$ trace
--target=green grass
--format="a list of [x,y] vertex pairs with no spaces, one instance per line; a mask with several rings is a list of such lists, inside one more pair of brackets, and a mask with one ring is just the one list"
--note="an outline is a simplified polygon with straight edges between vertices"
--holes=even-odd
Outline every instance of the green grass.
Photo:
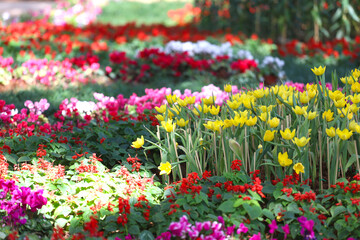
[[[182,1],[173,1],[169,2],[165,1],[161,1],[152,3],[147,3],[124,1],[115,2],[111,0],[103,9],[101,14],[98,17],[98,21],[104,23],[110,23],[114,25],[119,25],[124,24],[130,22],[135,22],[138,24],[155,24],[155,23],[168,25],[168,26],[177,24],[168,17],[167,12],[174,9],[183,8],[187,2]],[[192,2],[188,0],[188,2]]]

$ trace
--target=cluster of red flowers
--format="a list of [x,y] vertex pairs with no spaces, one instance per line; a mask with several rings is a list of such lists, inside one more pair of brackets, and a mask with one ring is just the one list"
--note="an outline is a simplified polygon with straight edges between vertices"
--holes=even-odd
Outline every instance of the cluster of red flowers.
[[298,57],[302,58],[308,56],[312,57],[316,55],[320,55],[326,58],[330,56],[337,58],[341,55],[349,57],[352,59],[356,59],[360,52],[360,46],[359,48],[360,40],[360,36],[357,36],[354,41],[349,42],[345,39],[336,39],[324,42],[316,42],[313,38],[306,42],[301,42],[297,40],[293,40],[283,45],[278,45],[278,52],[281,56],[285,56],[289,55]]
[[126,82],[137,82],[141,81],[143,82],[149,79],[157,73],[159,68],[163,70],[162,74],[167,70],[171,76],[176,77],[182,76],[186,70],[208,71],[215,76],[217,76],[217,70],[216,66],[220,63],[225,61],[229,62],[230,68],[236,72],[243,73],[249,70],[257,69],[257,64],[254,60],[240,59],[231,62],[229,56],[219,56],[214,59],[210,55],[203,59],[197,59],[191,56],[187,52],[179,53],[166,53],[157,48],[147,48],[149,49],[144,49],[138,52],[138,58],[135,60],[126,56],[126,52],[113,52],[109,55],[112,65],[111,69],[118,69],[119,78]]
[[[350,192],[354,194],[358,194],[356,193],[360,192],[360,184],[357,182],[350,182],[345,185],[345,183],[343,182],[339,182],[335,184],[330,186],[331,188],[335,188],[336,189],[338,187],[344,191],[344,193]],[[354,178],[356,181],[358,178],[357,174]]]
[[117,220],[117,223],[123,225],[124,227],[126,223],[127,225],[128,219],[127,214],[130,214],[130,208],[129,200],[127,199],[119,198],[119,207],[118,205],[119,211],[119,216]]
[[311,200],[314,201],[316,200],[316,194],[314,192],[310,191],[311,192],[305,192],[304,194],[298,193],[294,193],[293,196],[295,201],[306,201],[311,202]]
[[133,158],[129,156],[127,159],[127,162],[131,164],[132,164],[132,172],[137,171],[135,172],[139,172],[141,166],[141,162],[140,162],[141,160],[136,157]]
[[[101,158],[96,156],[96,153],[93,153],[91,157],[89,159],[87,163],[84,163],[84,161],[81,161],[80,167],[79,165],[76,169],[76,171],[79,173],[87,172],[90,173],[98,173],[98,170],[96,165],[99,160],[101,163],[102,159]],[[81,157],[84,155],[89,154],[86,152],[83,154],[78,154],[76,153],[75,157]]]

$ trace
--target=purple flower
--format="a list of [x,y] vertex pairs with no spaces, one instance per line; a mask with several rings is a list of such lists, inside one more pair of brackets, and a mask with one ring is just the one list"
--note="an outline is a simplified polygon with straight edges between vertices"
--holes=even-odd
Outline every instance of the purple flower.
[[171,234],[170,232],[165,232],[163,233],[155,239],[159,240],[170,240],[172,235]]
[[261,233],[259,232],[258,234],[254,234],[249,240],[261,240]]
[[205,223],[204,221],[202,226],[205,231],[206,231],[210,230],[211,224],[211,222],[210,221],[206,221]]
[[268,225],[270,229],[269,232],[271,234],[273,234],[278,228],[276,221],[277,220],[272,220],[271,224]]
[[287,235],[291,233],[290,232],[289,225],[287,224],[283,226],[282,229],[284,232],[284,239],[287,239]]
[[241,235],[239,234],[243,233],[247,233],[248,229],[243,223],[240,223],[239,228],[237,230],[237,234]]
[[125,235],[125,240],[132,240],[133,239],[131,235],[129,233],[126,237]]
[[222,223],[224,226],[225,221],[224,223],[224,220],[222,216],[218,216],[218,222]]
[[310,235],[309,236],[310,238],[314,238],[315,236],[314,229],[313,231],[314,225],[314,221],[312,220],[307,220],[307,218],[303,216],[302,216],[298,218],[298,220],[302,228],[300,233],[304,236]]
[[232,225],[234,226],[227,227],[227,229],[226,234],[229,235],[233,235],[236,225]]

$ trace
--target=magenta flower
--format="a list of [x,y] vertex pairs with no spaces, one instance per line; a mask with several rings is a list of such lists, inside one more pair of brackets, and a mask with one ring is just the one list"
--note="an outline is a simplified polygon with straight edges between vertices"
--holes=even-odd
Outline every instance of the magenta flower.
[[268,225],[270,229],[269,232],[271,234],[273,234],[278,228],[276,221],[277,220],[272,220],[271,224]]
[[240,235],[242,233],[247,233],[248,229],[243,223],[240,223],[239,228],[237,230],[237,234]]
[[307,220],[307,218],[303,216],[302,216],[298,218],[298,220],[302,228],[300,233],[304,236],[308,236],[308,235],[312,238],[316,237],[315,236],[314,229],[313,231],[314,225],[314,221],[312,220]]
[[284,239],[287,239],[287,235],[291,233],[290,232],[289,225],[287,224],[283,226],[282,229],[284,232]]
[[261,233],[259,232],[258,234],[254,234],[249,240],[261,240]]

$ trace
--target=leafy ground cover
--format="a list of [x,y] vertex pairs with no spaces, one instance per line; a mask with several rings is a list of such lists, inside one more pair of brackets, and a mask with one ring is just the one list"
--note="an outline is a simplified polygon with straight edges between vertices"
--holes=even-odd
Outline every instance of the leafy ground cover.
[[[359,235],[360,197],[359,135],[360,70],[356,69],[359,39],[329,41],[325,43],[310,41],[304,43],[294,40],[284,45],[223,31],[213,32],[201,31],[190,25],[167,27],[160,25],[137,26],[133,24],[117,26],[94,23],[80,27],[55,21],[65,20],[55,16],[51,23],[44,20],[2,25],[0,68],[1,79],[0,120],[0,208],[1,222],[0,239],[252,239],[357,239]],[[82,15],[90,5],[77,12],[68,4],[62,7],[72,16],[70,23],[80,26]],[[300,65],[293,74],[302,76],[292,80],[288,63]],[[330,67],[347,66],[336,73]],[[294,81],[301,78],[310,84]]]
[[135,22],[138,24],[163,24],[168,26],[173,25],[177,23],[168,17],[168,11],[183,8],[187,2],[181,1],[163,1],[144,4],[143,2],[125,1],[116,2],[112,1],[102,8],[102,13],[98,16],[97,21],[104,23],[110,23],[113,25],[119,25],[131,22]]

